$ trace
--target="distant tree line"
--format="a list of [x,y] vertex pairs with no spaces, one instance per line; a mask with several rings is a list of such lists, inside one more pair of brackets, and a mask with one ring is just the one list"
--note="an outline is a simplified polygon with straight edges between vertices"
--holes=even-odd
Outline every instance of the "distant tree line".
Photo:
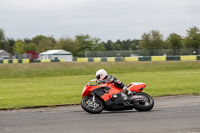
[[122,40],[118,39],[115,43],[111,40],[106,41],[108,42],[101,41],[101,39],[94,37],[89,36],[91,35],[77,35],[73,38],[69,37],[63,37],[57,40],[52,36],[37,35],[31,39],[29,38],[15,40],[15,39],[7,37],[5,37],[3,29],[0,29],[0,49],[3,49],[13,54],[17,52],[17,53],[22,54],[27,53],[27,51],[35,51],[39,53],[42,52],[53,49],[63,49],[72,52],[74,56],[84,56],[84,52],[87,51],[109,51],[134,50],[146,50],[157,49],[155,50],[164,49],[177,49],[186,48],[199,49],[200,47],[200,30],[198,27],[194,26],[186,30],[186,35],[187,36],[183,37],[175,33],[171,33],[165,40],[163,36],[158,30],[153,30],[147,33],[142,34],[141,38],[140,40],[136,39],[132,39]]

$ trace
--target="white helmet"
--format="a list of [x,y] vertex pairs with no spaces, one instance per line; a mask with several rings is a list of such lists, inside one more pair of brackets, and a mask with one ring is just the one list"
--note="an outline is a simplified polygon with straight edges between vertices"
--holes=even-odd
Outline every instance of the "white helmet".
[[96,72],[96,77],[98,80],[102,80],[107,76],[107,72],[103,69],[101,69]]

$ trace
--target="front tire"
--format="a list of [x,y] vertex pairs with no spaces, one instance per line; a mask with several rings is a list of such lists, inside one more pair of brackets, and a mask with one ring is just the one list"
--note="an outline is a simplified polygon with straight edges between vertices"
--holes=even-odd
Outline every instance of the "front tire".
[[104,109],[104,105],[102,101],[97,97],[95,98],[95,102],[92,102],[92,97],[90,96],[87,96],[83,97],[81,102],[81,106],[86,112],[94,114],[101,113]]
[[135,101],[134,104],[135,107],[134,108],[139,111],[150,111],[154,106],[154,102],[153,98],[149,95],[143,92],[138,92],[140,93],[136,93],[135,95],[138,96],[136,95],[141,96],[145,99],[142,101]]

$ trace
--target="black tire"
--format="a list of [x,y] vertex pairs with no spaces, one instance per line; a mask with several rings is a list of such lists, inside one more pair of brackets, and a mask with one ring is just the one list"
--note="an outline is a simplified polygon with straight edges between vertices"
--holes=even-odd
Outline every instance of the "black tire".
[[146,99],[147,100],[143,102],[141,101],[135,101],[134,104],[135,107],[134,108],[138,111],[150,111],[154,106],[154,102],[153,98],[149,95],[143,92],[140,92],[135,94],[136,95],[141,95],[145,97]]
[[97,97],[95,99],[95,103],[96,107],[94,107],[94,103],[92,106],[92,103],[89,101],[92,101],[92,97],[90,96],[87,96],[83,97],[81,102],[81,106],[86,112],[94,114],[101,113],[104,109],[104,105],[102,101]]

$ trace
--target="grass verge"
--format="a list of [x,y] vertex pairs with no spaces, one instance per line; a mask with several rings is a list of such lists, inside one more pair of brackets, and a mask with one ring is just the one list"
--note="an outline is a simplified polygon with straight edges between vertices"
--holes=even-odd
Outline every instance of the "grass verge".
[[[200,94],[200,67],[199,62],[158,62],[148,62],[146,63],[104,63],[81,63],[81,67],[79,63],[68,63],[52,64],[45,63],[44,66],[40,64],[36,64],[37,67],[33,67],[31,64],[19,65],[15,70],[11,71],[6,77],[1,75],[0,82],[0,109],[19,108],[25,107],[42,106],[48,106],[66,104],[71,104],[80,103],[81,99],[81,93],[84,86],[89,80],[95,78],[95,71],[100,68],[104,68],[108,70],[109,74],[111,74],[115,76],[127,85],[130,82],[142,82],[147,83],[147,88],[143,91],[153,96],[177,95],[186,94],[192,95],[195,94]],[[24,75],[18,75],[16,70],[20,68],[20,66]],[[7,69],[3,68],[8,72],[12,66],[7,65]],[[48,70],[45,66],[50,67]],[[52,70],[51,74],[47,73]],[[65,72],[62,73],[61,69]],[[70,70],[66,69],[70,67]],[[25,70],[22,69],[24,66]],[[35,74],[32,73],[35,71]]]
[[194,61],[186,62],[182,61],[160,62],[152,62],[147,62],[101,62],[97,63],[93,62],[87,63],[80,63],[76,62],[70,63],[40,63],[18,64],[0,64],[0,79],[11,78],[30,78],[60,76],[65,76],[86,75],[90,75],[94,74],[95,75],[96,70],[103,68],[107,70],[110,74],[130,73],[141,72],[149,72],[166,71],[170,71],[191,70],[199,70],[200,68],[200,61]]

